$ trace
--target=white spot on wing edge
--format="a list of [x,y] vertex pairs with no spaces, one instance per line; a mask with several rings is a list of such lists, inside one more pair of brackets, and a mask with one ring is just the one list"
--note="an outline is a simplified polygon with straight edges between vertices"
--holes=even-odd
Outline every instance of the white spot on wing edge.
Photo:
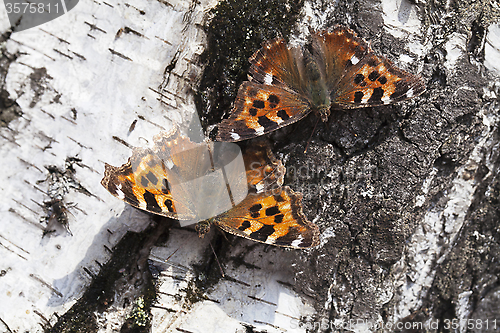
[[355,65],[361,60],[358,58],[354,55],[353,55],[350,60],[353,65]]
[[409,98],[413,97],[414,93],[413,88],[411,88],[406,92],[406,96]]
[[261,181],[260,183],[257,183],[255,187],[256,187],[256,189],[257,193],[258,193],[262,192],[265,187],[265,183],[264,185]]
[[304,238],[302,237],[304,236],[300,235],[299,238],[293,241],[292,240],[291,246],[298,247],[299,247],[299,246],[302,242]]
[[230,135],[233,140],[238,140],[240,139],[240,135],[236,133],[232,132],[231,131]]
[[383,96],[381,99],[381,101],[385,104],[387,104],[391,102],[391,100],[390,96]]
[[267,85],[271,85],[273,80],[273,75],[269,73],[266,73],[265,77],[264,78],[264,84]]
[[261,135],[264,134],[264,127],[261,126],[261,127],[256,128],[255,131],[257,135]]
[[166,161],[165,164],[169,170],[173,168],[174,164],[171,159],[170,159]]
[[117,189],[115,193],[119,199],[123,200],[125,197],[125,196],[122,190],[121,191],[122,185],[120,184],[118,184]]

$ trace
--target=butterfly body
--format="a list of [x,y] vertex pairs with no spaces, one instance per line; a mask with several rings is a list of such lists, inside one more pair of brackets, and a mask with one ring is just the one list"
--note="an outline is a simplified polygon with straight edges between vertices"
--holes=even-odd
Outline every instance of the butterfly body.
[[325,122],[327,121],[330,113],[330,107],[331,103],[325,78],[317,59],[314,59],[310,52],[308,50],[304,49],[302,53],[303,55],[304,70],[302,87],[304,95],[306,96],[310,104],[310,109],[314,112]]
[[249,60],[252,65],[249,71],[250,81],[241,85],[230,117],[221,122],[217,137],[218,141],[239,141],[263,135],[300,120],[311,112],[315,113],[326,123],[332,109],[346,109],[375,106],[395,103],[421,94],[426,89],[422,77],[405,72],[393,65],[388,59],[375,55],[366,42],[349,29],[342,27],[336,27],[331,31],[312,32],[310,48],[288,47],[282,37],[263,43],[262,47]]

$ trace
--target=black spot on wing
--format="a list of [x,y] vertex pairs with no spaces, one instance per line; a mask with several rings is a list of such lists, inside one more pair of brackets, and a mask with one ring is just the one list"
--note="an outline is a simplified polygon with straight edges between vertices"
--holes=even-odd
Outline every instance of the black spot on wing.
[[380,76],[379,72],[375,70],[373,71],[369,74],[368,79],[373,82],[374,81]]
[[258,111],[256,108],[250,108],[249,110],[249,114],[252,116],[256,116]]
[[251,206],[249,210],[251,211],[249,212],[258,212],[262,209],[262,205],[260,204],[256,204],[252,206]]
[[162,211],[156,200],[154,195],[150,192],[146,190],[143,196],[144,199],[147,205],[146,208],[146,210],[157,213]]
[[256,211],[258,212],[252,212],[250,215],[251,217],[255,219],[260,217],[260,212]]
[[284,121],[288,120],[290,117],[285,110],[282,109],[277,112],[277,116],[283,120]]
[[258,123],[267,131],[275,129],[278,127],[277,123],[276,123],[265,116],[261,116],[259,117],[258,118]]
[[253,103],[253,107],[261,109],[265,108],[265,104],[264,101],[258,100],[254,100]]
[[381,83],[383,85],[387,83],[387,78],[384,76],[380,76],[378,79],[379,83]]
[[162,181],[162,187],[161,189],[162,193],[167,194],[171,193],[170,192],[170,187],[168,182],[166,178],[165,177]]
[[275,215],[274,218],[274,222],[277,223],[281,223],[283,221],[284,215],[282,214],[277,214],[279,215]]
[[363,92],[359,91],[356,91],[354,95],[354,102],[357,103],[361,103],[362,99],[364,95]]
[[276,104],[278,104],[280,100],[279,97],[273,94],[270,94],[268,98],[269,103]]
[[373,89],[372,95],[370,97],[368,101],[368,103],[373,104],[378,104],[382,103],[381,98],[383,97],[384,91],[381,87],[376,87],[378,88]]
[[267,216],[271,216],[279,214],[280,212],[279,208],[276,206],[272,206],[274,207],[270,207],[265,210],[266,217]]
[[265,242],[269,236],[273,234],[275,231],[274,227],[271,225],[263,225],[260,229],[250,234],[249,237],[256,240],[260,241]]
[[173,207],[173,203],[171,199],[166,199],[164,203],[167,208],[169,212],[173,212],[174,211]]
[[245,231],[247,229],[251,227],[251,223],[247,220],[246,219],[238,229],[241,231]]
[[141,183],[142,187],[146,187],[145,188],[148,186],[149,182],[149,181],[146,177],[142,176],[141,179]]
[[363,76],[365,75],[360,74],[356,74],[355,78],[354,79],[354,83],[358,85],[363,82],[364,82],[365,77]]
[[150,171],[146,176],[146,177],[152,184],[156,186],[158,181],[158,178]]

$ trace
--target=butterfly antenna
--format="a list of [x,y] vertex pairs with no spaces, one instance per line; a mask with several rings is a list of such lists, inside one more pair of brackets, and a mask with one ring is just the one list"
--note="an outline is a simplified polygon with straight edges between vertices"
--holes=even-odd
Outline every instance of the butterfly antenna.
[[217,255],[211,243],[212,242],[209,242],[210,246],[215,257],[217,263],[221,272],[222,277],[225,278],[225,275],[219,260],[218,259]]
[[182,247],[182,245],[180,246],[169,256],[163,261],[167,262],[172,256],[174,256],[177,251]]
[[304,151],[304,155],[306,153],[308,149],[314,133],[318,123],[320,119],[321,118],[317,117],[317,120],[311,133],[311,135],[306,145],[306,147]]

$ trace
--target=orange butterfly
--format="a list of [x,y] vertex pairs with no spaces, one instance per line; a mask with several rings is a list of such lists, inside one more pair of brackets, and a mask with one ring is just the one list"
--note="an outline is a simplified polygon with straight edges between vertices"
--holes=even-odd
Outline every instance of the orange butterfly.
[[217,141],[241,141],[265,134],[298,121],[313,111],[326,123],[332,109],[344,109],[374,106],[394,103],[420,95],[426,89],[422,78],[408,73],[396,67],[387,59],[374,54],[368,44],[349,29],[338,26],[330,32],[326,31],[312,32],[311,52],[306,48],[289,48],[282,37],[263,43],[262,47],[249,60],[252,65],[249,72],[251,81],[244,82],[240,87],[230,117],[222,121],[218,129]]
[[[267,244],[295,248],[307,248],[319,245],[319,230],[316,225],[308,221],[302,211],[301,194],[287,187],[282,187],[285,169],[281,161],[277,160],[267,146],[262,143],[258,143],[243,153],[243,158],[247,172],[243,174],[249,187],[249,195],[231,209],[219,215],[198,223],[197,228],[201,236],[208,232],[212,223],[227,232]],[[195,149],[196,144],[180,134],[178,127],[170,132],[163,132],[154,138],[154,149],[135,148],[128,162],[120,167],[116,167],[106,164],[104,177],[101,183],[111,194],[140,209],[153,213],[180,220],[189,220],[195,218],[196,212],[190,210],[190,202],[197,199],[189,190],[182,191],[182,180],[199,176],[200,169],[205,171],[207,160],[200,149]],[[172,184],[180,184],[181,190],[172,195]],[[214,151],[213,141],[207,145]]]

